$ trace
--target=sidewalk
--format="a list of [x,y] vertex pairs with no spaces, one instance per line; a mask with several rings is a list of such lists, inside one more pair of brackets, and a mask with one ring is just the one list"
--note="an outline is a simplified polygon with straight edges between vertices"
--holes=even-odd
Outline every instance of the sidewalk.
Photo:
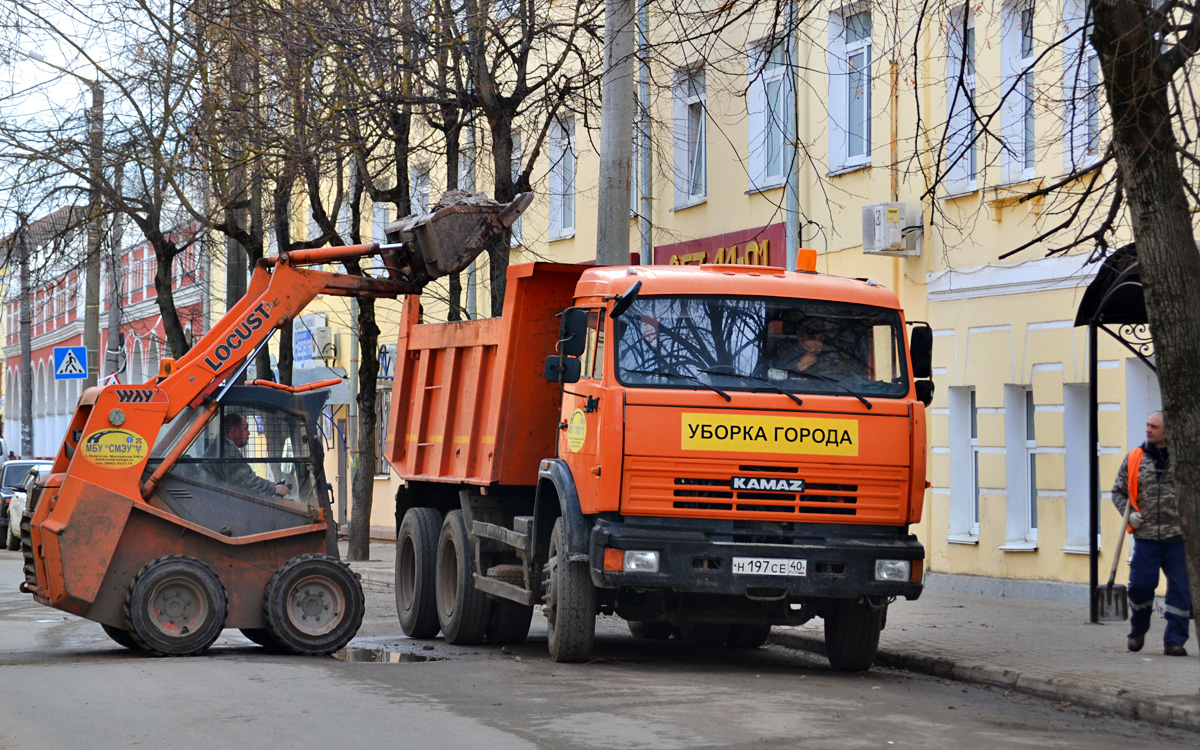
[[[1143,651],[1135,654],[1125,650],[1128,623],[1089,624],[1087,606],[1042,600],[993,597],[927,589],[917,602],[897,601],[891,606],[875,664],[957,680],[994,685],[1045,698],[1087,706],[1171,726],[1200,731],[1200,645],[1194,631],[1187,645],[1188,657],[1167,657],[1162,654],[1163,619],[1155,614]],[[771,642],[782,646],[824,653],[823,622],[819,618],[801,627],[774,627]],[[370,561],[352,563],[367,584],[394,586],[394,546],[373,542]]]

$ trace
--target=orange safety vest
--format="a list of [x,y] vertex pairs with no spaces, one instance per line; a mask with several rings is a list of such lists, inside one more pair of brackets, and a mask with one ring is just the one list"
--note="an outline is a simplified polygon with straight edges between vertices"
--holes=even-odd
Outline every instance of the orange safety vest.
[[[1139,483],[1140,467],[1144,454],[1144,450],[1139,446],[1130,451],[1127,461],[1127,478],[1128,500],[1132,506],[1133,511],[1140,512],[1137,501]],[[1127,525],[1126,530],[1132,534],[1135,530],[1131,525]]]

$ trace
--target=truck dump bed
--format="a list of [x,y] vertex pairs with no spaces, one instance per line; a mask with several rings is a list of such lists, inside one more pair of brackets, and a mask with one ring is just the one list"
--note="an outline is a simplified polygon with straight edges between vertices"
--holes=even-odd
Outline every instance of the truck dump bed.
[[420,324],[419,296],[405,297],[397,349],[396,366],[385,456],[402,479],[478,485],[535,485],[540,460],[554,455],[559,407],[558,385],[544,380],[544,361],[555,352],[559,330],[558,313],[571,305],[576,284],[586,266],[527,262],[509,267],[503,317],[451,323]]

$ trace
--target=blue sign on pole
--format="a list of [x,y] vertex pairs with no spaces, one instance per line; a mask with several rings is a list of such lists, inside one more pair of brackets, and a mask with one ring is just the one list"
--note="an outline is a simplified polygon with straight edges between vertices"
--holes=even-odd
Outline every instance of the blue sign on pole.
[[69,346],[67,347],[57,347],[53,348],[54,366],[54,376],[55,380],[87,379],[87,355],[85,346]]

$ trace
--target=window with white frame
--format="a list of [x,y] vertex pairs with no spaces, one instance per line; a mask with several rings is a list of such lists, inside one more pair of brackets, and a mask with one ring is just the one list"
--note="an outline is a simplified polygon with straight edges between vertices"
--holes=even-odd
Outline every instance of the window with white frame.
[[428,214],[430,206],[431,181],[430,167],[424,163],[410,168],[410,214]]
[[973,11],[967,6],[952,11],[948,36],[947,59],[947,114],[948,120],[946,144],[946,188],[953,194],[977,189],[977,129],[975,111],[975,24]]
[[747,91],[749,138],[749,161],[750,191],[779,187],[784,182],[789,156],[786,147],[787,119],[793,116],[790,105],[791,97],[785,46],[781,40],[767,40],[755,46],[749,60],[749,83]]
[[392,392],[391,388],[381,388],[377,386],[375,405],[375,415],[376,419],[375,432],[375,442],[376,464],[374,472],[376,476],[387,476],[390,472],[390,466],[385,453]]
[[871,14],[865,3],[857,3],[840,12],[833,13],[829,20],[828,66],[829,72],[829,167],[835,171],[869,164],[871,157],[871,128],[872,40],[873,26]]
[[1101,91],[1101,74],[1098,59],[1089,41],[1093,21],[1088,13],[1086,0],[1065,0],[1063,11],[1063,74],[1064,124],[1064,167],[1067,172],[1081,171],[1097,161],[1101,154],[1102,104]]
[[674,157],[675,207],[680,208],[700,202],[706,197],[706,105],[705,72],[701,69],[679,72],[676,77],[674,97],[674,126],[675,132]]
[[976,406],[974,388],[969,386],[955,386],[949,388],[948,396],[950,479],[949,542],[973,544],[978,542],[980,484],[979,479],[978,410]]
[[970,393],[970,421],[971,485],[972,498],[970,520],[970,531],[971,535],[978,537],[979,533],[980,503],[981,489],[979,459],[980,453],[978,419],[978,409],[975,390],[971,388]]
[[[372,202],[371,207],[372,225],[372,241],[382,244],[387,243],[386,234],[387,225],[390,223],[392,204],[387,202]],[[385,263],[380,255],[373,255],[372,259],[371,275],[380,278],[386,276]]]
[[1027,524],[1028,532],[1026,538],[1030,540],[1036,540],[1038,531],[1038,492],[1037,469],[1037,446],[1035,428],[1035,407],[1032,388],[1025,391],[1026,399],[1026,436],[1025,447],[1027,470]]
[[[513,130],[511,139],[512,149],[510,157],[512,172],[511,178],[514,182],[518,181],[522,173],[523,152],[522,147],[522,135],[519,131]],[[523,245],[522,226],[522,220],[519,216],[511,227],[510,238],[510,249],[514,249]]]
[[460,149],[458,165],[457,182],[458,188],[470,192],[475,192],[475,166],[476,154],[475,129],[471,124],[463,128],[463,143]]
[[1004,66],[1004,98],[1003,117],[1004,149],[1002,162],[1005,182],[1012,183],[1032,179],[1036,174],[1035,140],[1036,136],[1035,40],[1034,35],[1035,7],[1033,0],[1017,0],[1002,6],[1002,47]]
[[549,212],[550,226],[550,239],[560,239],[574,235],[575,224],[575,204],[576,162],[574,138],[574,116],[567,115],[553,119],[549,133],[549,156],[550,160],[549,187],[550,208]]
[[1036,463],[1037,448],[1034,430],[1035,409],[1032,389],[1025,385],[1004,385],[1004,412],[1006,475],[1006,540],[1001,549],[1012,551],[1033,550],[1037,548],[1037,492]]

